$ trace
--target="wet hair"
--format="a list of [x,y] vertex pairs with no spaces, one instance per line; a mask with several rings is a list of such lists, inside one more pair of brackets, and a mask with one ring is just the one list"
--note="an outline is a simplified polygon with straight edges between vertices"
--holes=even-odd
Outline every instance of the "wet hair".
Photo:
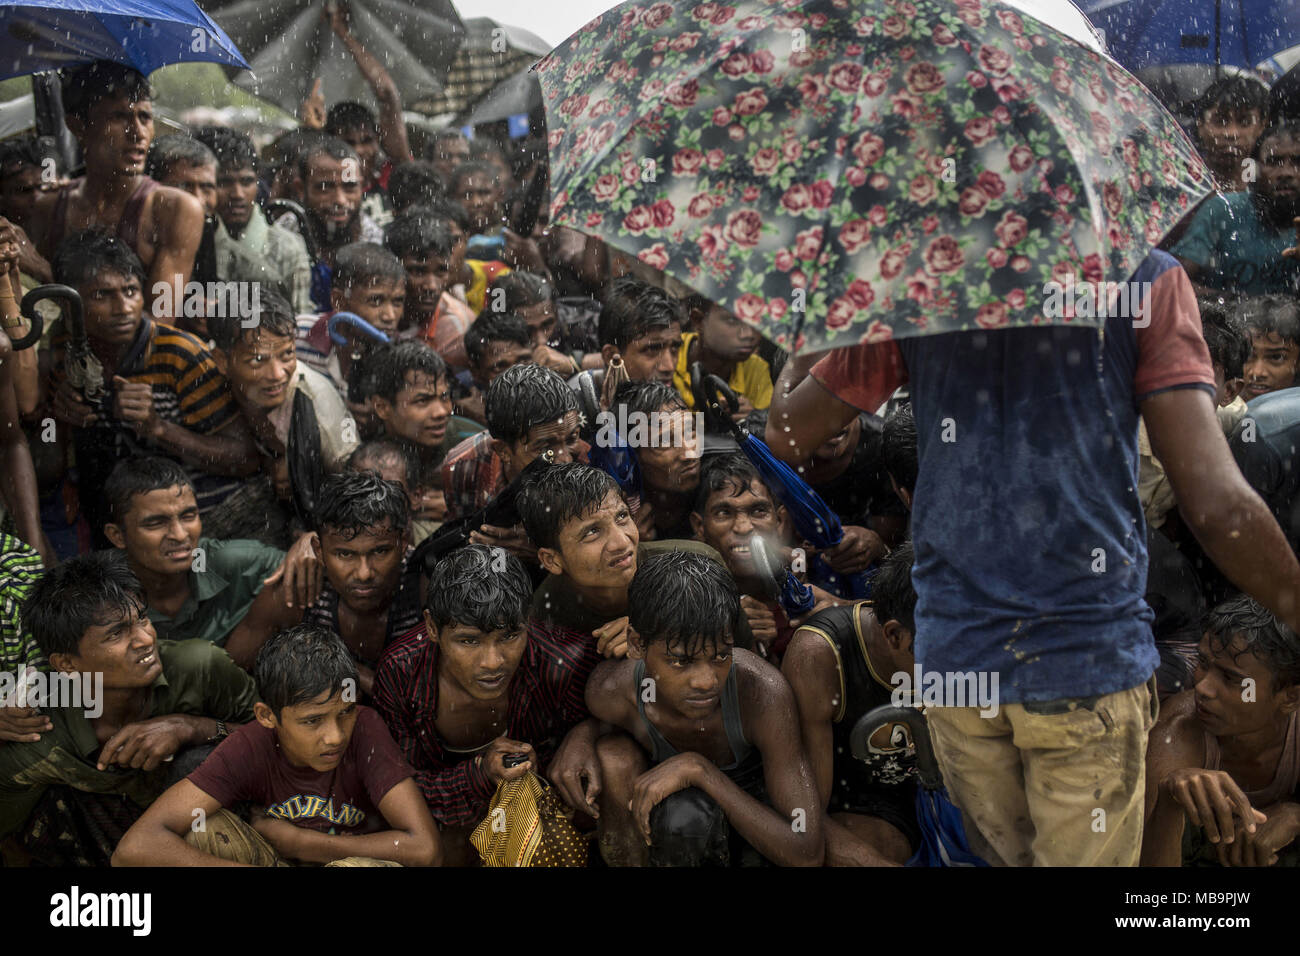
[[464,178],[474,175],[486,175],[494,185],[499,185],[499,171],[494,165],[482,160],[472,159],[457,166],[452,172],[450,186],[452,193],[459,194],[461,184]]
[[612,491],[622,496],[619,487],[612,477],[602,470],[575,461],[548,466],[532,481],[524,485],[517,499],[517,510],[530,541],[539,548],[558,549],[560,533],[570,521],[583,518],[595,511]]
[[455,139],[459,139],[464,141],[468,144],[470,141],[460,129],[454,128],[447,128],[438,131],[433,134],[431,138],[431,142],[436,144],[446,140]]
[[144,615],[145,597],[143,587],[130,569],[125,552],[117,550],[104,550],[72,558],[47,571],[35,585],[22,606],[21,622],[46,657],[56,654],[78,654],[80,642],[89,628],[104,625],[120,618],[127,618],[134,612]]
[[127,457],[116,464],[104,485],[103,494],[109,506],[109,513],[113,523],[121,524],[129,511],[135,496],[178,487],[193,489],[192,481],[184,469],[178,464],[170,459],[159,456]]
[[494,438],[509,444],[525,439],[533,428],[555,422],[570,412],[578,410],[577,395],[559,374],[540,365],[530,363],[512,366],[497,377],[487,389],[484,399],[485,418],[489,433]]
[[632,277],[622,277],[612,281],[606,291],[597,324],[597,337],[601,346],[612,345],[622,350],[632,342],[658,330],[668,328],[674,323],[685,328],[687,318],[686,309],[680,301],[648,283]]
[[133,102],[153,99],[153,91],[145,76],[130,66],[108,60],[97,60],[86,64],[60,70],[61,98],[66,115],[80,118],[85,121],[96,104],[102,100],[124,94]]
[[684,410],[688,407],[675,388],[658,381],[639,382],[629,381],[620,385],[614,394],[613,407],[609,410],[620,420],[617,409],[621,406],[626,408],[629,416],[627,420],[632,420],[631,416],[634,412],[647,417],[656,412]]
[[1241,378],[1244,373],[1244,364],[1249,355],[1251,343],[1240,323],[1231,315],[1228,309],[1217,301],[1202,297],[1198,302],[1203,335],[1213,363],[1223,368],[1227,379]]
[[468,235],[471,227],[468,213],[463,204],[450,196],[444,196],[432,201],[424,202],[407,208],[406,214],[417,214],[443,220],[459,227],[462,233]]
[[658,641],[664,641],[671,652],[694,656],[709,649],[720,650],[736,635],[741,614],[738,587],[724,564],[693,551],[669,551],[649,555],[640,563],[628,591],[628,618],[638,644],[646,648]]
[[342,101],[331,106],[326,114],[325,130],[329,135],[340,136],[346,131],[356,129],[368,129],[377,131],[377,123],[374,113],[363,104],[353,101]]
[[1279,118],[1268,125],[1259,135],[1250,153],[1250,157],[1258,161],[1262,155],[1263,148],[1266,142],[1272,139],[1284,137],[1295,141],[1300,142],[1300,119],[1292,118]]
[[194,137],[184,134],[171,134],[157,138],[153,141],[148,151],[145,170],[148,176],[161,182],[166,180],[173,168],[179,164],[198,166],[217,166],[217,159],[211,149]]
[[[257,301],[258,308],[253,315],[245,317],[233,314],[236,310],[227,309],[215,311],[227,313],[211,315],[207,318],[208,333],[218,349],[229,353],[238,342],[251,343],[262,333],[296,340],[297,332],[296,315],[290,302],[281,294],[273,288],[264,285],[258,288]],[[244,322],[256,319],[256,324],[246,328]]]
[[251,139],[247,134],[227,127],[217,126],[205,126],[194,131],[193,136],[213,153],[217,160],[219,170],[227,172],[249,168],[256,174],[260,165],[257,152]]
[[490,285],[486,297],[487,301],[495,303],[494,293],[498,290],[502,291],[503,311],[509,312],[541,304],[554,302],[556,298],[556,289],[545,277],[525,270],[516,270],[497,276]]
[[144,285],[145,272],[139,258],[129,245],[102,227],[94,227],[63,239],[59,244],[51,264],[55,282],[78,288],[104,272],[124,277],[134,277]]
[[348,471],[355,472],[378,472],[366,465],[380,465],[388,461],[400,462],[405,471],[405,480],[409,488],[414,486],[418,481],[420,473],[420,462],[416,451],[410,444],[386,438],[379,438],[370,440],[358,446],[348,458],[346,464]]
[[895,548],[882,560],[880,569],[872,580],[872,596],[876,619],[882,624],[892,620],[899,622],[914,637],[916,632],[915,619],[915,609],[917,598],[911,579],[911,572],[914,561],[914,549],[910,539]]
[[308,170],[311,160],[320,155],[324,155],[341,162],[351,159],[359,163],[359,159],[351,146],[341,139],[330,135],[326,135],[318,139],[307,140],[297,152],[297,156],[299,172],[304,182],[308,177]]
[[1249,334],[1277,334],[1284,342],[1300,344],[1300,303],[1292,296],[1274,293],[1243,299],[1238,306],[1237,316]]
[[696,514],[705,517],[710,496],[720,491],[727,490],[732,498],[750,489],[752,482],[758,481],[775,507],[779,507],[781,503],[763,481],[761,476],[744,454],[738,452],[720,455],[710,455],[705,461],[693,509]]
[[434,214],[423,206],[413,206],[392,221],[385,230],[384,246],[399,259],[408,257],[427,258],[431,255],[447,259],[451,258],[454,243],[450,228],[444,218]]
[[278,137],[263,150],[262,157],[264,164],[268,167],[267,172],[272,176],[278,175],[284,167],[289,166],[301,170],[302,156],[303,152],[315,144],[330,138],[323,131],[314,129],[293,129]]
[[410,518],[409,501],[405,492],[397,483],[380,478],[372,472],[347,472],[327,476],[320,488],[317,504],[317,524],[322,531],[331,531],[349,540],[369,531],[404,533]]
[[[440,630],[455,624],[475,628],[485,634],[502,628],[509,632],[520,630],[526,623],[533,590],[531,580],[521,561],[507,552],[482,545],[472,544],[450,552],[438,562],[429,577],[425,607],[434,623]],[[499,570],[493,566],[502,558],[505,566]]]
[[909,492],[914,492],[919,469],[918,460],[918,441],[914,417],[910,406],[905,405],[898,408],[886,418],[882,430],[881,458],[886,471],[900,488]]
[[56,171],[61,164],[51,137],[40,137],[30,134],[10,138],[0,143],[0,171],[8,170],[12,167],[34,167],[43,169],[46,158],[55,159]]
[[1270,89],[1262,81],[1248,76],[1236,75],[1221,78],[1211,83],[1194,103],[1193,113],[1198,122],[1208,112],[1222,108],[1232,112],[1257,111],[1262,119],[1267,119]]
[[325,627],[316,624],[304,623],[279,632],[268,640],[259,650],[253,670],[259,696],[279,720],[285,708],[309,702],[327,693],[332,696],[350,686],[355,690],[358,685],[358,672],[354,660],[340,637]]
[[441,176],[432,163],[426,160],[415,160],[398,165],[389,175],[387,193],[394,210],[400,214],[412,206],[436,201],[445,195],[446,187]]
[[1300,638],[1274,615],[1252,598],[1241,595],[1217,605],[1209,614],[1206,625],[1209,645],[1212,653],[1217,654],[1230,648],[1236,639],[1244,640],[1244,646],[1231,655],[1234,660],[1248,652],[1264,663],[1274,678],[1274,690],[1280,690],[1300,683]]
[[405,283],[406,273],[399,258],[383,246],[370,242],[354,242],[342,247],[336,255],[332,283],[334,288],[345,292],[354,287],[365,287],[377,280]]
[[370,395],[378,395],[395,404],[398,393],[407,386],[406,375],[411,372],[422,373],[435,380],[446,377],[448,373],[446,364],[438,353],[422,341],[405,341],[375,351],[370,373],[373,377]]
[[468,359],[472,367],[478,367],[486,356],[490,343],[497,341],[511,342],[526,347],[532,342],[527,325],[523,318],[511,312],[498,313],[486,309],[470,325],[464,334],[464,345]]

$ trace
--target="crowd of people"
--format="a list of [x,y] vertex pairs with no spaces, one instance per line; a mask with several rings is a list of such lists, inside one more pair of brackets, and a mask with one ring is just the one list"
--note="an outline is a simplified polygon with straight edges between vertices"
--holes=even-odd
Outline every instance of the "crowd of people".
[[[33,137],[0,142],[0,309],[41,283],[71,286],[80,302],[45,298],[39,346],[16,349],[35,319],[12,312],[0,339],[0,847],[5,865],[475,865],[502,859],[497,835],[541,824],[523,861],[618,866],[903,865],[925,846],[917,733],[927,734],[970,853],[991,864],[1266,865],[1294,862],[1300,785],[1300,265],[1291,221],[1300,211],[1300,124],[1271,112],[1265,87],[1237,77],[1214,84],[1197,105],[1197,138],[1219,188],[1138,270],[1148,322],[965,333],[788,356],[727,309],[594,238],[546,223],[544,141],[413,135],[384,66],[335,21],[380,107],[308,97],[297,128],[259,150],[246,134],[220,126],[155,138],[149,82],[132,69],[103,61],[64,71],[63,104],[85,168],[71,180]],[[734,424],[768,443],[838,517],[843,533],[831,546],[805,540],[789,497],[739,449]],[[993,698],[952,697],[967,676]],[[647,422],[638,441],[600,428]],[[731,389],[731,404],[699,389],[700,378]]]

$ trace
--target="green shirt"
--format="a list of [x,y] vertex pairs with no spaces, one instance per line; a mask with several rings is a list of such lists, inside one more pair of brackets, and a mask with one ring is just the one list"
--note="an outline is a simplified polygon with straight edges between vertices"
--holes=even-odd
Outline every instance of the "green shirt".
[[146,610],[159,638],[173,641],[199,639],[223,646],[230,634],[243,619],[262,588],[263,581],[273,573],[284,559],[286,553],[253,540],[240,539],[224,540],[201,538],[199,542],[200,554],[195,556],[189,576],[190,596],[175,616],[168,616],[151,607]]
[[24,634],[20,620],[21,605],[44,574],[42,560],[35,550],[16,536],[0,534],[0,671],[16,673],[23,664],[42,670],[48,669],[45,657],[30,635]]
[[[164,763],[151,772],[119,768],[100,771],[95,766],[101,745],[83,707],[46,708],[54,729],[43,734],[37,743],[0,743],[0,839],[22,827],[48,785],[67,785],[91,793],[123,794],[142,807],[146,807],[162,792],[170,764]],[[224,651],[201,639],[179,642],[159,640],[156,647],[164,669],[153,684],[150,718],[174,714],[200,716],[241,724],[253,719],[253,705],[258,699],[253,679],[236,665]]]

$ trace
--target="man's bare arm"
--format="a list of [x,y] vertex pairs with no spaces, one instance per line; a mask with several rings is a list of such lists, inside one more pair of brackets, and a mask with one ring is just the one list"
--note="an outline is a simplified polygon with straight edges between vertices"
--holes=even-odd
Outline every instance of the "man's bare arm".
[[840,399],[806,373],[823,354],[795,355],[788,361],[775,385],[764,439],[774,455],[793,466],[801,465],[810,459],[817,448],[848,426],[859,413],[858,409]]
[[1203,730],[1191,716],[1191,692],[1185,691],[1168,700],[1149,736],[1146,763],[1145,821],[1140,866],[1180,866],[1182,837],[1185,825],[1185,815],[1182,807],[1162,786],[1167,775],[1178,769],[1203,766],[1204,760]]
[[346,9],[342,3],[335,3],[332,8],[327,5],[325,14],[331,19],[331,26],[347,48],[376,97],[379,107],[378,117],[380,144],[384,152],[395,165],[411,161],[412,157],[402,112],[400,92],[383,64],[363,46],[347,27]]
[[260,466],[260,460],[249,431],[242,424],[242,417],[236,417],[231,423],[215,432],[206,435],[192,431],[177,423],[160,420],[147,434],[150,439],[168,452],[181,457],[184,462],[199,467],[212,474],[245,477],[255,474]]
[[119,843],[112,857],[112,866],[243,866],[248,865],[224,860],[205,853],[187,844],[184,838],[196,820],[205,819],[222,809],[222,805],[186,778],[178,782],[162,794],[130,828]]
[[390,861],[406,866],[439,866],[442,859],[442,849],[438,831],[415,779],[408,777],[390,789],[379,804],[379,813],[390,826],[387,830],[369,833],[350,833],[329,834],[298,826],[287,821],[276,821],[276,828],[287,835],[288,846],[283,846],[275,839],[271,840],[282,854],[307,862],[324,864],[348,857],[365,857]]
[[[146,302],[153,303],[153,287],[160,282],[171,287],[178,282],[183,287],[190,279],[203,231],[204,213],[202,205],[197,198],[179,189],[162,186],[155,194],[153,212],[156,239],[154,256],[144,294]],[[153,315],[160,320],[170,323],[176,319],[176,315],[162,315],[155,311]],[[181,304],[173,301],[174,308]]]

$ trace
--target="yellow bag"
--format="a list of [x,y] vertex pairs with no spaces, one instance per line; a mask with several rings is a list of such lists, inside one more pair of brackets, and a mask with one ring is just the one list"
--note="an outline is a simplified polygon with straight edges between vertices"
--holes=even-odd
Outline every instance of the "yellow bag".
[[471,834],[470,841],[478,851],[486,867],[566,867],[587,865],[587,839],[576,830],[571,821],[571,812],[541,778],[531,772],[516,780],[502,782],[495,793],[486,816]]

